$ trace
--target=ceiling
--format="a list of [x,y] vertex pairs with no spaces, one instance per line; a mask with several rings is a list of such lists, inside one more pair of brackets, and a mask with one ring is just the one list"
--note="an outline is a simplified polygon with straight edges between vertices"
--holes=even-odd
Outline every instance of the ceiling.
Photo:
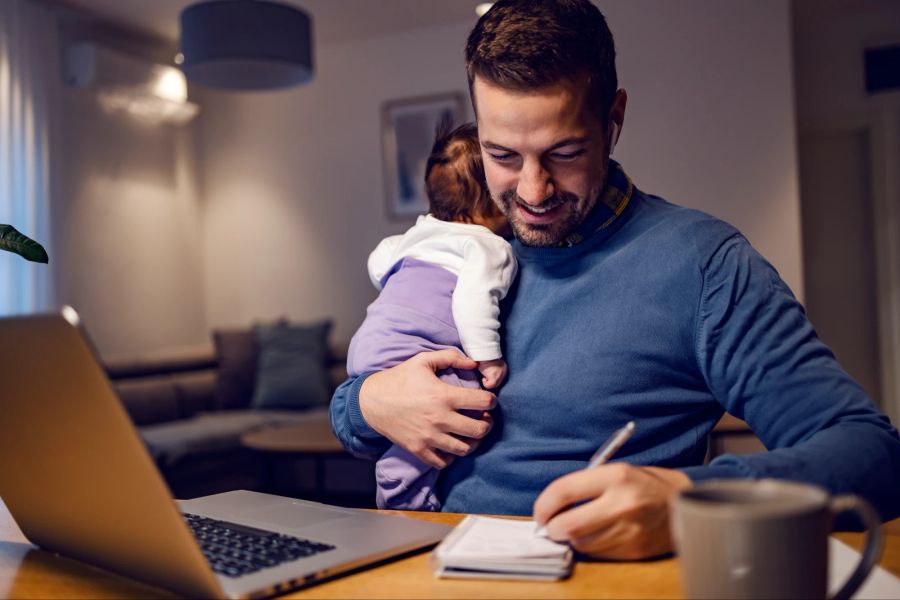
[[[458,22],[470,22],[474,25],[476,18],[474,8],[481,0],[278,0],[284,3],[302,8],[312,15],[316,42],[321,43],[340,42],[407,31],[419,28]],[[190,0],[65,0],[68,4],[108,19],[171,41],[178,39],[178,21],[180,10],[194,2]]]

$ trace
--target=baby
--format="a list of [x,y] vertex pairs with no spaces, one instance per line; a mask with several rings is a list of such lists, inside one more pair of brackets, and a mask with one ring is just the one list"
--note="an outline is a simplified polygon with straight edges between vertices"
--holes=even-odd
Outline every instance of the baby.
[[[518,269],[510,245],[501,235],[511,233],[507,222],[486,191],[476,127],[469,123],[452,130],[449,121],[440,124],[424,175],[431,213],[419,217],[415,225],[403,234],[385,238],[370,255],[367,265],[372,282],[380,291],[379,297],[368,307],[366,319],[351,340],[347,364],[350,377],[390,368],[421,352],[458,347],[477,362],[484,388],[496,388],[506,376],[507,367],[502,358],[499,333],[499,302],[506,295]],[[438,471],[395,444],[376,462],[377,504],[379,508],[440,511],[436,490]],[[478,374],[474,371],[447,369],[437,373],[443,381],[465,387],[479,387]]]

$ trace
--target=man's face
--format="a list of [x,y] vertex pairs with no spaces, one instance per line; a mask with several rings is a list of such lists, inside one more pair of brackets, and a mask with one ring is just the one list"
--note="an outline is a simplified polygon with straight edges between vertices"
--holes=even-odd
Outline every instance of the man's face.
[[473,85],[479,135],[487,184],[493,199],[504,213],[520,241],[529,246],[556,246],[579,226],[598,200],[605,184],[608,153],[606,124],[596,117],[586,104],[586,85],[582,83],[561,83],[550,87],[524,92],[500,88],[476,76]]

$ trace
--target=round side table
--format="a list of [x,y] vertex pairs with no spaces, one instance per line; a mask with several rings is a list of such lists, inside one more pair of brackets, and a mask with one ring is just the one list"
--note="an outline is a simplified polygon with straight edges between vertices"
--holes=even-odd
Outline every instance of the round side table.
[[241,436],[241,445],[263,455],[267,463],[266,487],[272,490],[276,487],[275,466],[276,461],[282,458],[308,457],[314,460],[316,495],[325,495],[325,461],[328,457],[349,455],[331,432],[327,414],[323,419],[282,426],[267,426],[246,433]]

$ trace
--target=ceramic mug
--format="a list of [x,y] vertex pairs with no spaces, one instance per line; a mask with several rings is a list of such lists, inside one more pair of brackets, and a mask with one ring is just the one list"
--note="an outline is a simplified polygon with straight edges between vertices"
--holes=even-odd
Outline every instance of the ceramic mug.
[[723,480],[703,482],[681,492],[672,499],[671,527],[679,561],[684,596],[692,598],[826,598],[828,582],[828,540],[835,515],[848,511],[857,514],[868,530],[865,549],[857,566],[832,600],[846,600],[860,587],[880,557],[883,542],[879,516],[869,503],[857,496],[847,495],[832,497],[823,489],[809,484],[770,479],[757,480]]

